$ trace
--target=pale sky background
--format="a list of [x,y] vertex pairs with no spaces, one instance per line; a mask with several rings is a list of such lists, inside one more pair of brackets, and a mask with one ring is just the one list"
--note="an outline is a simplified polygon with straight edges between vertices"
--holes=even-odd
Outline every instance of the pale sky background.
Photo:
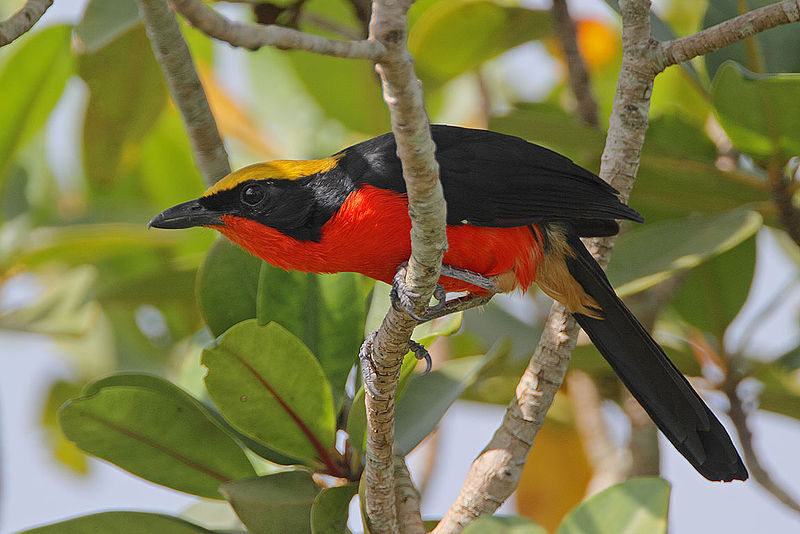
[[[0,332],[0,353],[7,371],[0,376],[0,474],[0,533],[6,533],[83,514],[112,509],[139,510],[178,513],[197,502],[196,498],[148,483],[102,461],[92,459],[89,476],[79,478],[54,461],[43,445],[44,437],[39,421],[46,388],[54,379],[71,377],[63,355],[44,337]],[[754,482],[724,484],[706,482],[666,441],[662,441],[663,476],[673,484],[669,529],[674,533],[718,532],[739,533],[765,532],[769,533],[800,532],[800,516],[778,503]],[[433,478],[423,499],[423,514],[428,517],[441,516],[455,497],[473,458],[484,446],[503,416],[501,407],[459,401],[440,424],[440,452]],[[800,499],[800,424],[796,420],[760,412],[749,418],[763,465],[794,495]],[[733,345],[751,313],[783,286],[783,281],[797,275],[797,266],[783,256],[768,234],[761,233],[755,285],[749,303],[728,337]],[[795,310],[800,306],[798,291],[787,294],[774,320],[753,339],[761,357],[770,357],[793,345],[798,335]],[[538,45],[525,45],[498,60],[501,66],[515,73],[513,78],[519,85],[536,83],[531,92],[543,91],[552,80],[532,76],[532,63],[545,57]],[[42,21],[48,23],[77,20],[85,1],[57,1]],[[572,14],[608,16],[608,9],[601,0],[571,1]],[[53,121],[50,128],[58,128],[76,111],[62,108],[60,121]],[[715,410],[726,408],[718,397],[707,399]],[[413,474],[420,460],[416,451],[409,459]],[[514,514],[513,499],[501,511]],[[539,8],[547,2],[526,2]]]

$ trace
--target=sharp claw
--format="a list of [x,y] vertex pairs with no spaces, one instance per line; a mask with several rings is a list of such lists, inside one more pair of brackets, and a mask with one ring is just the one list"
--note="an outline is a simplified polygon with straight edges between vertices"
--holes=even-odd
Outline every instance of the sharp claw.
[[440,310],[446,305],[446,290],[438,284],[432,296],[437,300],[437,303],[429,307],[422,316],[418,315],[414,310],[414,301],[422,296],[409,290],[405,284],[405,275],[409,262],[405,262],[398,267],[397,272],[394,277],[392,287],[390,294],[392,305],[395,310],[404,312],[418,322],[423,323],[430,320],[429,312],[435,312]]
[[373,332],[368,335],[363,343],[359,352],[359,358],[362,368],[362,376],[365,389],[369,391],[372,397],[378,398],[382,397],[375,388],[374,382],[377,375],[373,358],[374,340],[377,332]]
[[432,360],[429,352],[423,345],[412,340],[410,340],[409,345],[409,349],[414,352],[415,356],[418,360],[425,360],[426,364],[426,368],[422,375],[423,376],[427,375],[431,371],[432,365]]

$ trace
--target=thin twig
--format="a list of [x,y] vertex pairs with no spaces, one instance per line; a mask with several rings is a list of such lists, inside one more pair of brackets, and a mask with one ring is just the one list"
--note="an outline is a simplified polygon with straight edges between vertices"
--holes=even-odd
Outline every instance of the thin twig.
[[661,46],[656,56],[656,67],[659,71],[669,66],[683,62],[716,50],[777,26],[794,22],[800,21],[800,0],[785,0],[785,1],[754,10],[689,36],[665,42]]
[[53,0],[27,0],[23,7],[6,20],[0,23],[0,47],[4,46],[12,42],[31,29],[53,3]]
[[[375,0],[370,25],[370,39],[384,45],[386,53],[376,66],[382,82],[384,99],[389,107],[394,135],[407,189],[410,216],[412,221],[411,240],[412,253],[409,262],[405,282],[411,292],[421,295],[415,311],[419,314],[426,308],[439,278],[442,258],[446,247],[445,206],[431,134],[423,100],[421,85],[413,69],[413,60],[407,49],[407,14],[411,1]],[[406,314],[391,307],[374,337],[374,396],[371,391],[365,396],[368,426],[365,477],[365,505],[372,534],[398,531],[395,506],[393,473],[394,405],[399,370],[416,322]]]
[[165,0],[137,0],[142,18],[156,58],[168,83],[173,100],[180,112],[192,145],[194,157],[206,183],[211,185],[231,172],[227,153],[223,144],[201,83],[199,79],[188,47],[181,33],[176,19]]
[[[800,503],[795,499],[776,481],[760,462],[758,454],[755,452],[753,435],[747,423],[747,415],[744,410],[741,400],[737,392],[737,388],[740,381],[736,372],[729,367],[723,386],[723,390],[730,403],[729,416],[735,428],[740,440],[747,467],[752,478],[784,505],[796,512],[800,512]],[[734,358],[731,364],[736,363]]]
[[232,21],[204,4],[201,0],[170,0],[176,9],[195,27],[212,37],[229,43],[234,46],[255,50],[265,46],[274,46],[286,49],[306,50],[311,52],[339,57],[378,60],[385,54],[385,47],[380,43],[373,40],[347,41],[338,41],[276,25],[262,25]]
[[778,165],[770,164],[768,170],[772,196],[773,201],[777,208],[780,223],[798,247],[800,244],[800,210],[794,205],[793,198],[788,191],[789,182],[784,177],[782,169]]
[[568,69],[568,77],[572,91],[576,101],[577,115],[585,123],[595,127],[599,126],[597,103],[592,93],[588,72],[578,47],[576,27],[569,13],[566,0],[553,0],[552,11],[556,29],[566,60]]

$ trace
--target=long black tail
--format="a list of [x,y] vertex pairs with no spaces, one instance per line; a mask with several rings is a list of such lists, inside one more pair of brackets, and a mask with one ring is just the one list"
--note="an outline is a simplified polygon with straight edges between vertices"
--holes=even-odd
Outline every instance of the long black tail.
[[667,357],[664,352],[617,296],[604,273],[576,235],[567,238],[576,255],[566,261],[571,274],[602,308],[604,319],[596,319],[577,313],[575,318],[626,386],[677,450],[707,479],[715,481],[747,480],[748,473],[726,430],[682,374]]

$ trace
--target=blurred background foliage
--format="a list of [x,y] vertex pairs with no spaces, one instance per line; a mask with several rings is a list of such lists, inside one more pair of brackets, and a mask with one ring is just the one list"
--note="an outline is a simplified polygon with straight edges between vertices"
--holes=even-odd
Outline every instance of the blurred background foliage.
[[[204,230],[149,232],[145,223],[163,208],[197,196],[204,188],[182,126],[148,42],[134,0],[89,0],[79,24],[42,26],[0,52],[0,329],[47,335],[69,354],[73,380],[54,382],[42,404],[42,421],[55,456],[73,471],[86,472],[87,460],[58,427],[56,411],[68,399],[84,395],[61,415],[65,429],[85,449],[151,479],[136,458],[119,459],[76,438],[76,410],[102,410],[102,390],[117,402],[151,402],[157,395],[168,396],[178,409],[188,402],[202,426],[209,416],[203,404],[141,378],[96,383],[80,393],[86,382],[119,370],[164,376],[206,403],[209,399],[200,364],[202,348],[235,325],[279,323],[281,335],[302,340],[330,387],[330,411],[318,430],[332,443],[335,428],[348,429],[353,450],[363,448],[356,383],[345,387],[364,333],[372,330],[387,306],[387,290],[357,275],[311,276],[275,270]],[[786,215],[797,209],[800,95],[800,28],[789,24],[660,74],[653,91],[651,122],[631,203],[649,221],[644,227],[625,227],[607,272],[616,287],[655,324],[655,334],[679,366],[705,390],[751,384],[743,394],[753,407],[800,419],[800,346],[789,346],[777,359],[745,341],[733,347],[725,334],[748,297],[761,234],[771,234],[792,261],[800,263],[798,219]],[[411,8],[409,41],[432,121],[487,128],[516,135],[559,151],[596,173],[606,133],[577,119],[550,11],[499,0],[420,0]],[[320,157],[389,129],[388,114],[370,63],[268,48],[248,53],[213,41],[181,22],[235,168],[263,159]],[[407,452],[426,436],[455,398],[506,405],[536,341],[549,305],[546,298],[534,290],[524,297],[500,298],[478,310],[428,326],[421,336],[429,341],[448,333],[432,346],[439,374],[415,379],[412,358],[405,368],[406,392],[398,414],[400,449]],[[551,531],[582,497],[593,474],[566,398],[555,404],[519,488],[518,509]],[[283,24],[336,39],[366,36],[365,1],[317,0],[266,3],[255,0],[213,4],[233,18]],[[577,20],[579,46],[589,68],[603,126],[607,123],[620,61],[619,23],[612,17]],[[658,38],[686,35],[771,1],[674,0],[660,3],[653,30]],[[607,401],[624,403],[625,394],[591,345],[580,345],[571,366],[589,373]],[[258,435],[250,451],[282,464],[293,450],[315,468],[314,454],[292,442],[264,451],[271,438]],[[255,473],[243,456],[226,466],[233,480]],[[205,481],[189,488],[158,480],[183,491],[220,497]],[[245,523],[248,513],[236,506],[237,487],[223,490]],[[745,328],[749,335],[763,326],[770,307]],[[20,2],[0,1],[0,14],[8,16]],[[218,407],[238,428],[236,408]],[[798,288],[796,278],[780,291],[786,296]],[[356,453],[345,471],[358,473]],[[215,369],[208,352],[204,360],[212,377]],[[552,495],[552,480],[558,480],[562,494]],[[490,351],[491,359],[471,360]]]

